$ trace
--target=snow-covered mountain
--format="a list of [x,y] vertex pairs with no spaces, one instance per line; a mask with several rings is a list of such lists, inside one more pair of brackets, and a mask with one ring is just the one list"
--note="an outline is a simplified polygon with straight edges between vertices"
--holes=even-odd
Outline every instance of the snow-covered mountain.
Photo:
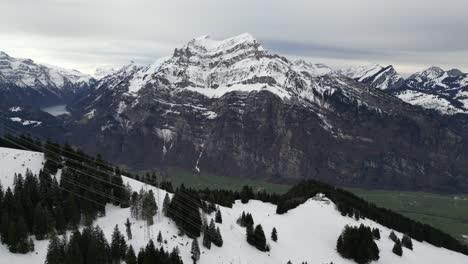
[[340,74],[342,74],[371,87],[385,90],[389,93],[396,96],[404,101],[414,105],[418,105],[428,109],[433,109],[445,114],[453,115],[459,113],[468,114],[468,74],[464,73],[457,69],[446,71],[438,67],[433,66],[423,71],[414,74],[405,79],[396,72],[391,65],[386,67],[378,65],[371,65],[362,67],[353,67],[337,71]]
[[14,104],[15,103],[35,105],[46,105],[49,103],[56,103],[59,101],[66,101],[88,89],[94,84],[94,80],[91,76],[75,70],[68,70],[55,66],[38,64],[29,59],[14,58],[5,53],[0,51],[0,90],[3,98],[2,103]]
[[395,70],[392,65],[385,67],[381,66],[377,64],[367,66],[351,67],[344,69],[338,70],[337,73],[344,75],[353,79],[359,82],[370,86],[371,87],[383,90],[400,87],[404,82],[404,78],[399,74]]
[[452,114],[461,113],[468,114],[468,74],[464,73],[457,69],[453,69],[446,71],[438,67],[433,66],[421,72],[416,73],[407,78],[405,83],[407,88],[405,91],[397,92],[396,95],[400,98],[406,98],[410,103],[413,102],[424,107],[436,109],[443,113]]
[[170,55],[145,66],[130,64],[101,79],[91,91],[69,106],[73,116],[68,124],[68,140],[93,153],[100,153],[118,163],[125,163],[138,168],[149,168],[171,166],[218,173],[226,176],[260,178],[288,182],[313,177],[337,184],[399,188],[441,190],[468,189],[467,169],[465,165],[468,161],[467,132],[462,123],[451,122],[444,117],[406,103],[384,90],[376,89],[365,80],[372,81],[375,87],[384,87],[401,83],[401,77],[390,67],[377,67],[360,70],[366,78],[360,78],[348,71],[350,78],[323,65],[289,59],[269,52],[250,34],[244,34],[223,40],[215,40],[206,36],[191,40]]
[[[398,263],[413,264],[420,263],[445,263],[462,264],[468,261],[467,256],[422,242],[413,240],[413,250],[404,249],[402,258],[392,253],[393,242],[387,237],[392,230],[368,219],[356,219],[341,215],[330,200],[322,196],[318,196],[308,200],[304,203],[284,214],[276,214],[276,205],[255,200],[250,200],[246,205],[237,200],[232,208],[220,206],[223,222],[218,224],[224,242],[222,247],[212,246],[210,250],[201,246],[200,264],[228,263],[286,263],[290,261],[294,263],[325,263],[350,264],[355,262],[341,257],[336,250],[336,242],[345,225],[356,226],[363,224],[381,230],[381,239],[375,241],[380,250],[380,260],[371,263],[393,264]],[[180,235],[175,222],[163,215],[161,203],[164,199],[166,191],[150,186],[146,186],[140,182],[124,177],[124,182],[129,184],[134,191],[138,191],[143,188],[154,192],[159,209],[154,219],[154,224],[150,227],[149,231],[144,228],[144,221],[132,219],[129,208],[124,209],[108,204],[106,208],[106,215],[97,219],[94,224],[102,228],[107,239],[111,239],[113,229],[117,224],[122,229],[127,218],[131,219],[133,238],[127,242],[132,245],[136,251],[145,246],[149,239],[155,240],[156,245],[170,251],[177,246],[184,263],[192,263],[191,256],[191,239],[184,235]],[[43,167],[44,157],[42,153],[0,148],[0,167],[5,168],[0,171],[0,178],[4,187],[13,186],[13,173],[24,173],[28,167],[33,173],[38,173]],[[270,252],[261,252],[246,242],[246,230],[238,225],[237,221],[242,212],[251,213],[257,224],[261,224],[267,234],[275,227],[278,232],[278,241],[274,243],[268,235],[267,242],[270,247]],[[4,245],[0,245],[0,257],[5,263],[16,264],[44,263],[47,251],[48,240],[35,241],[35,251],[24,255],[10,253]],[[167,242],[158,244],[155,237],[160,231]],[[214,218],[214,214],[206,215],[208,220]],[[199,243],[202,246],[202,237],[198,237]],[[395,232],[399,238],[404,234]],[[60,173],[56,177],[60,182]]]
[[113,67],[104,67],[102,68],[96,68],[94,73],[93,75],[95,79],[99,80],[118,71],[120,69]]

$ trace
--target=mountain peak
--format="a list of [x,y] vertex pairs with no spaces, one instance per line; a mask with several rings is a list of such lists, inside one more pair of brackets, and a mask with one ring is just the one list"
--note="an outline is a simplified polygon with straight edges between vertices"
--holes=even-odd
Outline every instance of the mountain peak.
[[442,76],[445,72],[443,69],[437,66],[432,66],[428,68],[420,73],[422,75],[430,79],[438,78],[438,77]]
[[9,58],[10,56],[6,53],[2,51],[0,51],[0,58]]
[[200,37],[192,39],[184,48],[194,48],[195,50],[207,52],[212,53],[223,51],[227,51],[237,46],[253,46],[261,50],[263,50],[258,42],[251,34],[247,33],[243,33],[243,34],[222,40],[216,40],[212,38],[208,35],[204,35]]
[[450,77],[456,77],[460,76],[464,74],[461,70],[455,68],[453,69],[452,69],[448,71],[447,72]]

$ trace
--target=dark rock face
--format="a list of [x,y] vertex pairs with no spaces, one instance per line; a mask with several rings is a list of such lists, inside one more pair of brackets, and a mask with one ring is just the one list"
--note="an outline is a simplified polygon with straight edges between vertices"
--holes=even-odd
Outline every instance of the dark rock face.
[[[315,178],[335,184],[351,186],[438,191],[468,191],[468,180],[466,176],[468,160],[467,141],[467,124],[449,120],[436,114],[416,109],[382,93],[383,98],[392,102],[393,112],[380,112],[348,101],[349,99],[339,94],[322,98],[329,108],[319,111],[316,105],[304,106],[301,102],[284,101],[274,94],[265,91],[246,94],[234,92],[226,94],[220,99],[210,99],[189,91],[167,99],[174,103],[162,103],[164,99],[150,100],[120,116],[123,120],[118,121],[109,116],[75,125],[69,139],[88,150],[100,153],[118,163],[128,164],[140,168],[159,168],[170,166],[213,172],[234,177],[246,177],[281,182],[295,182],[307,178]],[[211,113],[216,113],[216,118],[210,118]],[[103,124],[109,127],[103,130]]]

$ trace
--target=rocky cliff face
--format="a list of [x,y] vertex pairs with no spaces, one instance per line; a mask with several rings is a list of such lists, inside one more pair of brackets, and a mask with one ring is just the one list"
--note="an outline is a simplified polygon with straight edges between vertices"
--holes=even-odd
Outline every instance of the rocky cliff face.
[[[447,117],[412,106],[385,92],[332,71],[324,66],[289,60],[278,55],[267,53],[251,35],[244,34],[224,41],[216,41],[206,37],[195,39],[169,56],[145,67],[129,65],[101,79],[93,90],[70,107],[73,117],[67,128],[70,132],[68,140],[90,151],[98,152],[116,162],[140,168],[152,168],[168,166],[177,166],[200,171],[208,171],[230,176],[268,179],[273,181],[292,182],[307,178],[315,178],[337,184],[352,186],[446,191],[468,191],[468,169],[467,124],[466,119]],[[382,74],[392,72],[389,68],[379,70]]]

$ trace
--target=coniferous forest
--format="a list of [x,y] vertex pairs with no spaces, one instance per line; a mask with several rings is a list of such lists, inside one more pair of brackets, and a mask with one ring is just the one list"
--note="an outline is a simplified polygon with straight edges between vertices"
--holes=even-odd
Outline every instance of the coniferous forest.
[[[51,243],[61,244],[63,250],[80,251],[86,264],[86,250],[73,245],[71,238],[65,241],[58,237],[68,230],[76,230],[72,233],[78,237],[84,236],[75,232],[80,223],[91,228],[94,220],[106,214],[105,205],[109,203],[122,207],[130,207],[133,217],[146,220],[149,226],[160,205],[164,214],[174,220],[181,232],[193,238],[199,237],[203,234],[203,248],[223,245],[222,236],[215,224],[222,224],[222,215],[214,204],[231,207],[236,199],[246,203],[251,199],[277,204],[277,213],[282,214],[296,207],[317,194],[322,193],[336,205],[336,209],[344,216],[359,218],[368,218],[390,228],[406,234],[403,246],[409,249],[413,246],[410,238],[467,254],[468,249],[453,237],[428,225],[422,224],[386,209],[380,208],[348,192],[324,183],[312,180],[299,183],[284,195],[270,194],[263,192],[255,192],[251,187],[245,186],[241,191],[213,190],[194,190],[183,186],[175,187],[170,182],[162,180],[158,181],[151,177],[133,175],[107,162],[99,156],[92,157],[67,145],[60,145],[50,141],[42,142],[27,136],[16,137],[6,136],[0,139],[0,146],[45,152],[46,161],[42,172],[37,175],[28,174],[15,176],[15,183],[12,188],[0,189],[0,234],[2,243],[6,244],[11,252],[24,253],[34,250],[34,242],[29,238],[32,234],[37,239],[51,239]],[[247,213],[240,217],[239,224],[246,228],[247,242],[261,251],[269,250],[265,240],[265,232],[260,224],[255,226],[252,216]],[[172,198],[166,197],[162,204],[156,204],[153,193],[141,191],[137,192],[124,185],[121,175],[140,179],[174,194]],[[122,259],[128,255],[132,259],[132,251],[138,260],[142,259],[145,253],[138,253],[129,247],[125,250],[121,250],[119,255]],[[144,251],[153,256],[166,255],[170,258],[171,253],[154,249],[150,242]],[[359,232],[358,234],[368,237],[367,229],[359,228],[356,232],[349,229],[341,235],[342,245],[349,238],[348,233]],[[215,222],[208,223],[200,213],[200,210],[208,214],[215,213]],[[62,177],[59,183],[53,176],[60,168]],[[378,235],[375,230],[370,230],[371,236],[376,240]],[[345,245],[344,256],[362,259],[348,254]],[[368,254],[370,259],[375,259],[378,254]],[[99,233],[99,227],[94,227],[93,232]],[[276,232],[270,236],[278,238]],[[92,238],[98,235],[85,235]]]

